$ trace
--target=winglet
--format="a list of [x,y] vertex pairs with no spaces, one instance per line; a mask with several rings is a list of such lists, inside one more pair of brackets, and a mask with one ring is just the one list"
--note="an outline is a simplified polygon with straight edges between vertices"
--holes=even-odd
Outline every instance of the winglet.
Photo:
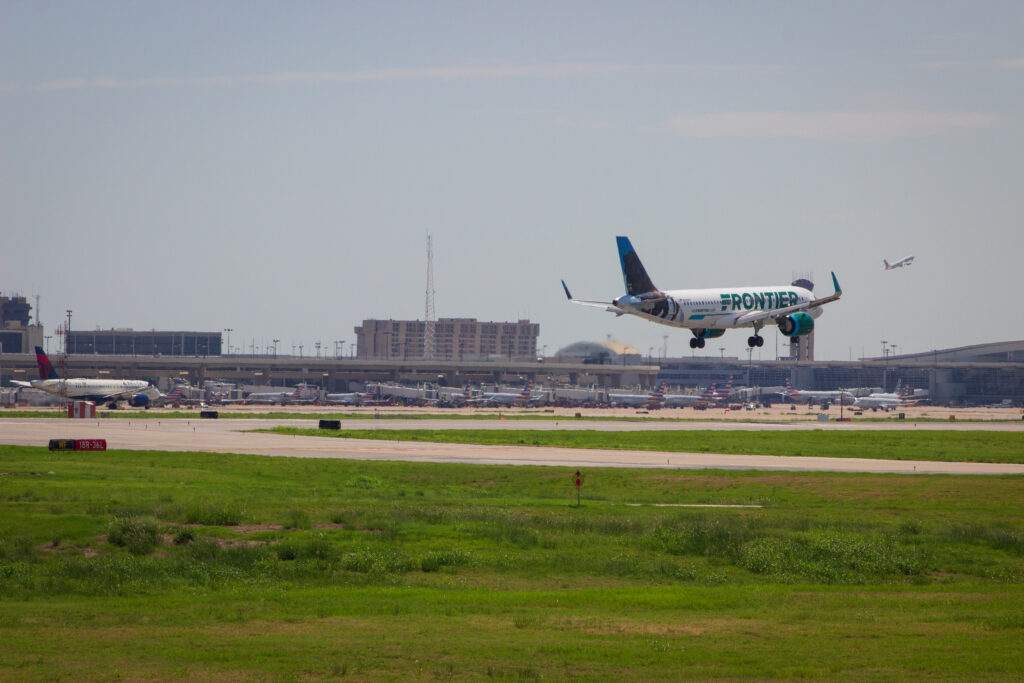
[[570,302],[573,298],[564,280],[560,280],[568,300],[569,298]]
[[837,279],[834,272],[831,273],[835,290],[835,294],[838,296],[842,294],[842,290],[838,283]]

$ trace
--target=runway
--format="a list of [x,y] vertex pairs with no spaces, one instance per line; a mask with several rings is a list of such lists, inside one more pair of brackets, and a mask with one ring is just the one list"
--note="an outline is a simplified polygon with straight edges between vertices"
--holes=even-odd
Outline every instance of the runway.
[[[578,467],[639,467],[681,469],[743,469],[877,473],[1003,475],[1024,473],[1024,464],[876,460],[868,459],[689,453],[513,446],[490,446],[292,436],[246,431],[283,425],[315,428],[316,420],[239,419],[224,420],[108,419],[90,420],[9,418],[0,420],[0,444],[46,446],[50,438],[106,439],[110,449],[239,453],[272,456],[451,463],[530,465]],[[560,427],[555,421],[416,420],[353,420],[344,422],[345,429],[404,429],[485,428],[530,429],[563,429],[569,427],[610,430],[655,428],[712,429],[717,423],[674,423],[609,421],[569,422]],[[814,422],[806,425],[776,425],[772,428],[815,428]],[[721,429],[746,428],[746,423],[718,424]]]

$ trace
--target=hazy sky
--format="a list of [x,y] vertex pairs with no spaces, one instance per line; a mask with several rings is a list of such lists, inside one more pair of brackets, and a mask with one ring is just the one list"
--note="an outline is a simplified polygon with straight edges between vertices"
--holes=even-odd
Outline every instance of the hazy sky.
[[[537,321],[548,353],[577,340],[618,339],[657,353],[667,333],[669,355],[689,354],[689,332],[568,304],[558,281],[564,277],[579,298],[609,299],[624,292],[613,236],[628,234],[657,286],[667,288],[788,284],[796,273],[813,273],[819,295],[830,293],[829,271],[835,271],[846,293],[818,319],[817,358],[842,360],[880,353],[883,338],[905,352],[1024,338],[1021,262],[1024,251],[1024,2],[598,2],[245,2],[3,2],[0,11],[0,293],[41,294],[42,321],[49,335],[70,307],[75,328],[233,330],[232,345],[281,339],[280,349],[354,339],[353,328],[365,318],[423,317],[427,234],[433,234],[438,316]],[[711,341],[703,353],[745,357],[748,330]],[[756,357],[770,358],[783,340],[771,326]],[[884,274],[881,262],[915,253],[914,266]]]

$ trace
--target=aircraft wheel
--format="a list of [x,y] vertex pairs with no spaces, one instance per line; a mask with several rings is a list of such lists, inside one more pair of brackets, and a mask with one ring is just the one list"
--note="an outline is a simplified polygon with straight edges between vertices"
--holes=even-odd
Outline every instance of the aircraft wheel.
[[752,336],[748,337],[748,346],[752,348],[758,346],[757,342],[758,338],[757,336]]
[[759,347],[763,347],[764,343],[764,338],[759,335],[756,337],[757,341],[757,346]]
[[696,338],[691,338],[689,341],[690,349],[694,349],[698,348],[698,341],[700,341]]
[[704,348],[706,343],[705,339],[701,338],[696,340],[697,342],[697,348],[701,348],[702,349]]

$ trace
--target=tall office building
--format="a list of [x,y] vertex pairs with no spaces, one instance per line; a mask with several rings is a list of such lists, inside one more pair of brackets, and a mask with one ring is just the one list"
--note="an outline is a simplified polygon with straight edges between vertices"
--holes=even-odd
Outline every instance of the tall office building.
[[[540,325],[523,319],[516,322],[481,322],[471,318],[439,318],[434,324],[434,357],[438,359],[470,360],[500,357],[513,358],[535,358],[537,353],[537,341]],[[424,321],[407,321],[370,319],[355,328],[357,339],[357,357],[368,359],[416,359],[425,357],[427,327]]]

